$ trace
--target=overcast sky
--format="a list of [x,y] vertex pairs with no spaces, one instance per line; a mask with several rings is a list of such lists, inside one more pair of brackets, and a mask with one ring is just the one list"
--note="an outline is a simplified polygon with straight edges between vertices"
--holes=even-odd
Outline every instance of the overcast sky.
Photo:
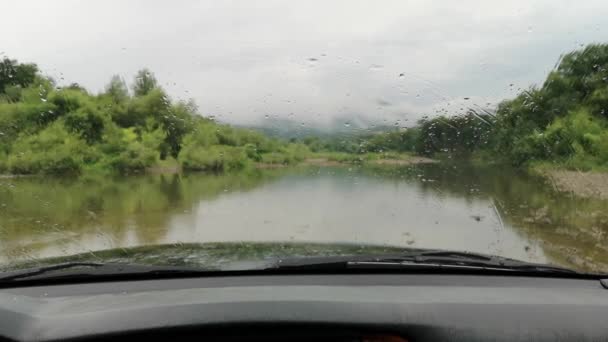
[[44,73],[64,84],[76,82],[95,92],[102,90],[112,74],[120,74],[130,83],[136,70],[149,67],[172,97],[178,99],[195,98],[203,115],[214,115],[223,121],[250,124],[268,115],[313,124],[351,117],[370,118],[377,122],[412,121],[441,108],[455,114],[463,104],[485,106],[514,95],[518,88],[541,83],[560,55],[588,43],[608,41],[608,4],[606,0],[480,1],[352,1],[250,1],[130,1],[126,0],[38,1],[2,1],[0,24],[0,53],[20,61],[37,63]]

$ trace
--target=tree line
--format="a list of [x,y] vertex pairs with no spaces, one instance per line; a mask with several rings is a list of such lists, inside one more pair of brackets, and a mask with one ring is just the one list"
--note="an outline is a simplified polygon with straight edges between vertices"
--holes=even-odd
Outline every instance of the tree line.
[[120,76],[113,76],[103,92],[94,95],[76,83],[63,87],[58,87],[53,79],[43,76],[36,65],[5,58],[0,61],[0,171],[16,174],[76,174],[86,171],[108,171],[122,174],[140,172],[164,163],[179,164],[183,169],[219,172],[245,168],[256,162],[289,164],[303,159],[308,150],[305,145],[285,142],[248,129],[239,129],[218,123],[199,114],[196,104],[192,101],[174,101],[164,91],[151,71],[144,69],[137,72],[130,88]]
[[169,162],[177,164],[185,170],[199,170],[219,172],[245,168],[255,162],[289,164],[301,161],[312,152],[338,151],[356,155],[366,153],[405,152],[434,157],[446,156],[457,158],[478,157],[482,159],[503,162],[518,166],[546,162],[569,168],[592,169],[608,167],[608,44],[591,44],[581,49],[565,54],[540,86],[532,86],[519,93],[515,98],[503,101],[493,110],[470,108],[465,114],[453,116],[442,115],[420,120],[415,127],[364,135],[337,136],[332,138],[308,137],[287,142],[252,130],[223,125],[201,116],[194,101],[173,101],[159,85],[153,73],[147,69],[139,70],[129,88],[121,77],[113,76],[104,91],[94,95],[76,83],[59,88],[51,78],[42,76],[36,64],[22,63],[6,58],[0,61],[0,172],[19,174],[48,173],[78,173],[89,170],[100,170],[122,173],[142,172],[149,168]]
[[562,55],[556,68],[551,71],[541,86],[532,86],[518,94],[515,98],[503,101],[493,111],[474,108],[470,108],[465,114],[453,116],[437,116],[421,120],[414,127],[403,130],[356,137],[352,140],[326,141],[310,138],[303,140],[312,149],[332,149],[340,151],[357,153],[391,151],[412,152],[427,156],[467,157],[474,156],[523,167],[532,163],[547,162],[568,168],[585,169],[608,168],[608,44],[591,44],[582,49]]

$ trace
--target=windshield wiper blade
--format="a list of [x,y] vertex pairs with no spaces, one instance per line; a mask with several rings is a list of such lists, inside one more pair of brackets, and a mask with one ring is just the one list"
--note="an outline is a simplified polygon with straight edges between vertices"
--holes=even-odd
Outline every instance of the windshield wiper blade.
[[436,250],[406,252],[401,254],[383,255],[349,256],[287,259],[281,260],[274,267],[283,270],[342,270],[353,269],[376,270],[439,270],[462,271],[490,271],[514,273],[534,273],[580,275],[585,274],[566,268],[550,265],[532,263],[495,256],[464,252]]
[[579,272],[569,269],[556,266],[532,263],[495,256],[474,253],[437,250],[407,250],[402,253],[320,257],[289,258],[275,261],[272,267],[250,268],[232,270],[214,269],[186,266],[159,266],[116,263],[73,262],[0,273],[0,287],[9,287],[17,284],[26,284],[40,282],[68,282],[116,280],[211,276],[221,274],[268,274],[296,272],[322,272],[333,273],[345,271],[415,272],[452,273],[474,273],[487,274],[491,272],[503,274],[540,275],[551,275],[593,278],[607,277],[605,275]]
[[22,270],[4,272],[0,277],[0,281],[8,281],[37,276],[48,272],[64,270],[74,268],[95,268],[100,267],[105,265],[101,263],[81,262],[72,262],[70,263],[65,263],[48,266],[37,268],[30,268]]
[[72,278],[95,277],[126,275],[137,275],[195,273],[208,272],[209,270],[197,268],[165,266],[152,266],[132,264],[110,263],[71,262],[36,268],[31,268],[22,270],[6,272],[0,274],[0,282],[10,282],[23,280],[40,279],[48,280],[51,279]]
[[374,261],[368,262],[364,261],[346,262],[343,266],[350,269],[414,269],[434,269],[457,270],[478,270],[508,272],[532,272],[547,273],[568,274],[572,275],[581,273],[570,269],[554,266],[538,264],[507,264],[499,265],[479,263],[454,263],[443,260],[429,260],[425,262],[396,262]]
[[349,262],[373,262],[386,264],[391,262],[400,263],[408,262],[413,263],[427,263],[432,262],[477,264],[487,266],[500,265],[505,260],[512,260],[493,256],[465,252],[436,250],[408,250],[403,253],[389,254],[372,254],[345,256],[313,257],[297,258],[287,258],[278,261],[276,267],[281,269],[294,268],[343,267],[347,266]]

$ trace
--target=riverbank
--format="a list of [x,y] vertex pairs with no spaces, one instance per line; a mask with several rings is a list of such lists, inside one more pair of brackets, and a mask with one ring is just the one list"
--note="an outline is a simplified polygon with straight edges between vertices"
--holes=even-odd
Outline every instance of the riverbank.
[[[375,153],[355,154],[332,152],[322,152],[318,153],[314,153],[310,155],[302,161],[294,165],[302,165],[323,166],[325,167],[356,164],[397,165],[409,165],[431,163],[436,163],[439,161],[429,158],[400,153]],[[255,167],[259,169],[272,169],[292,166],[295,164],[269,163],[265,163],[256,163]]]
[[[308,154],[300,160],[290,160],[286,158],[274,158],[277,162],[271,161],[263,161],[267,159],[273,160],[273,158],[265,158],[260,162],[250,163],[241,169],[247,169],[252,167],[256,169],[274,169],[291,167],[300,165],[309,166],[317,166],[326,167],[357,164],[389,165],[392,166],[437,163],[440,161],[434,159],[403,153],[388,152],[382,153],[372,153],[356,154],[336,152],[316,152]],[[182,173],[185,169],[176,158],[168,158],[148,167],[141,173],[148,174],[177,174]],[[0,174],[0,177],[17,177],[23,175],[15,174]],[[82,174],[86,174],[91,172],[100,173],[103,171],[97,170],[83,170]],[[206,172],[205,170],[197,170],[199,171]]]
[[557,169],[553,170],[543,170],[541,172],[550,182],[556,190],[564,192],[569,192],[577,196],[588,198],[608,199],[608,173],[596,172],[589,172],[562,170]]
[[[543,177],[555,190],[572,194],[583,198],[608,199],[608,166],[604,166],[591,163],[587,165],[583,165],[583,170],[577,169],[572,165],[564,163],[541,161],[534,161],[522,168],[526,172]],[[472,164],[480,167],[491,165],[501,167],[505,162],[496,160],[484,153],[476,153],[469,159]]]

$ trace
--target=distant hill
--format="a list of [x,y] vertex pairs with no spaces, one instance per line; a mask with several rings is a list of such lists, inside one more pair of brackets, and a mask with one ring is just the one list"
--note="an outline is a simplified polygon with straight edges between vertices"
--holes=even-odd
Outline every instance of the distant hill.
[[269,117],[260,122],[247,125],[239,125],[232,124],[232,126],[253,129],[261,132],[269,136],[287,139],[295,138],[297,139],[311,136],[324,137],[347,137],[355,135],[365,135],[377,132],[396,131],[395,126],[383,124],[379,125],[368,119],[358,118],[346,118],[338,117],[334,119],[328,124],[299,122],[295,120]]

